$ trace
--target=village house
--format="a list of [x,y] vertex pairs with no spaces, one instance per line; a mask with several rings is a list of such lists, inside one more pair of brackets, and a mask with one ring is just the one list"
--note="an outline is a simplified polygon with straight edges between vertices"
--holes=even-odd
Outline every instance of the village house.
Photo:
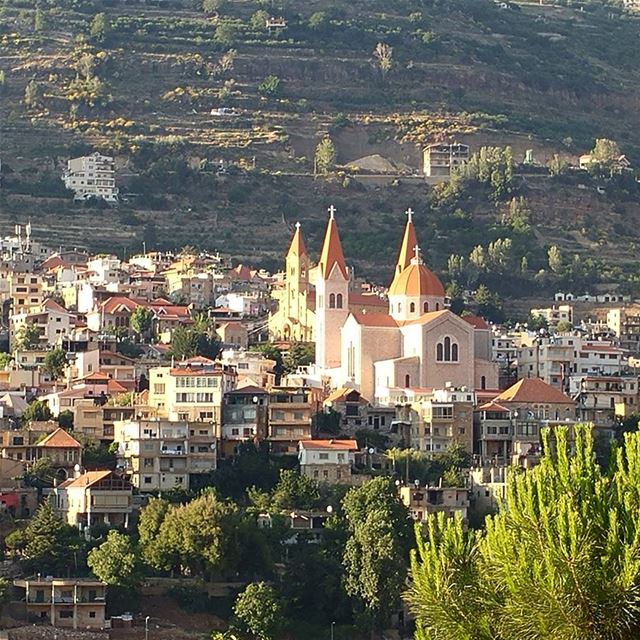
[[62,518],[70,525],[78,528],[82,531],[97,524],[104,524],[111,527],[122,527],[127,528],[132,510],[132,486],[125,477],[117,475],[114,471],[104,470],[79,473],[54,487],[54,507]]
[[355,440],[327,439],[323,440],[301,440],[298,445],[298,457],[301,474],[319,482],[331,484],[350,484],[352,480],[352,470],[355,463],[355,455],[359,448]]
[[43,577],[32,578],[13,580],[13,585],[20,593],[25,605],[28,622],[45,623],[57,628],[100,630],[105,629],[106,583],[90,579]]

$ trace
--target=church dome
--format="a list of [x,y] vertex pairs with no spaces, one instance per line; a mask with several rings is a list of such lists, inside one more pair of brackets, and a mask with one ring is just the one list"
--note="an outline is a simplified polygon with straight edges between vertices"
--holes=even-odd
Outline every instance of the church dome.
[[388,292],[389,296],[401,296],[418,297],[427,296],[444,298],[445,294],[444,288],[437,276],[422,264],[412,260],[412,263],[398,274],[394,279]]

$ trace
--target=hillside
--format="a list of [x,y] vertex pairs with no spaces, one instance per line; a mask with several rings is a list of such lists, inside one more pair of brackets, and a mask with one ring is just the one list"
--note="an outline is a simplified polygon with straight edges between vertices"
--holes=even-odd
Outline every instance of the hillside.
[[[515,239],[514,264],[527,255],[526,277],[505,285],[497,272],[483,280],[506,295],[516,295],[525,280],[533,286],[585,286],[593,279],[634,284],[640,209],[636,185],[607,184],[604,195],[595,190],[602,183],[584,174],[550,178],[543,169],[555,153],[573,164],[600,137],[616,140],[635,166],[640,162],[640,132],[636,125],[640,91],[639,21],[633,16],[596,2],[580,6],[501,5],[485,0],[409,0],[392,2],[328,0],[269,2],[204,0],[204,6],[193,1],[37,0],[3,0],[0,16],[0,145],[4,187],[0,193],[0,226],[32,218],[36,234],[55,243],[122,252],[138,251],[144,239],[149,247],[176,248],[186,244],[219,250],[276,269],[294,221],[300,219],[312,250],[318,250],[328,204],[337,206],[346,251],[358,272],[386,281],[407,205],[414,208],[429,262],[445,272],[450,253],[466,256],[476,247],[507,236],[504,215],[510,197],[526,197],[532,231]],[[446,138],[467,142],[476,150],[482,145],[512,146],[517,175],[507,197],[493,199],[474,187],[444,201],[435,199],[419,176],[423,143]],[[116,155],[120,185],[127,198],[117,209],[74,206],[58,177],[68,157],[97,149]],[[340,171],[313,178],[313,153],[318,141],[328,133],[336,145],[338,165],[376,154],[398,167],[398,176],[363,177]],[[570,263],[575,254],[597,260],[588,275],[533,279],[546,266],[546,248],[557,243]],[[383,73],[373,52],[380,41],[393,48],[388,71]],[[267,16],[285,16],[287,28],[267,30]],[[540,171],[517,166],[530,148]],[[212,116],[210,110],[222,106],[237,109],[236,116]],[[229,162],[229,174],[216,175],[218,160]]]

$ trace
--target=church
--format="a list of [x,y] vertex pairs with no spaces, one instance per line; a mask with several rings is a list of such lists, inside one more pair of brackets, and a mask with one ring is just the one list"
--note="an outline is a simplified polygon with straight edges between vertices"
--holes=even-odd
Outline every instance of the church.
[[[491,333],[487,323],[476,317],[461,318],[446,308],[444,287],[436,275],[426,267],[422,259],[410,209],[386,302],[379,297],[353,293],[350,286],[350,274],[344,257],[334,208],[331,207],[320,258],[314,273],[314,288],[309,283],[309,260],[297,225],[288,257],[285,290],[291,295],[298,291],[303,308],[293,306],[296,302],[293,295],[285,305],[292,327],[289,335],[293,336],[293,328],[304,324],[307,338],[316,341],[316,373],[331,380],[331,387],[352,386],[371,402],[390,397],[389,389],[439,389],[447,385],[471,389],[494,389],[498,387],[498,366],[491,361]],[[305,280],[300,283],[300,268],[304,268]]]

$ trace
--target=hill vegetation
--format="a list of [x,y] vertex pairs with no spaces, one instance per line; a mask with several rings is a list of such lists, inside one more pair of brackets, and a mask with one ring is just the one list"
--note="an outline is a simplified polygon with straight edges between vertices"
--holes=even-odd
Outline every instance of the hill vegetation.
[[[328,204],[337,205],[345,250],[359,272],[385,284],[399,239],[403,208],[412,205],[428,261],[458,288],[482,284],[505,295],[560,286],[583,290],[599,281],[621,283],[633,291],[638,274],[635,264],[640,209],[633,171],[618,177],[567,169],[601,137],[616,141],[635,167],[640,160],[640,133],[635,125],[640,89],[638,19],[611,3],[506,4],[482,0],[321,1],[177,0],[0,0],[0,125],[2,172],[0,223],[8,225],[31,217],[37,231],[61,244],[84,245],[93,249],[134,252],[142,247],[177,248],[186,244],[220,250],[277,269],[293,224],[299,218],[312,249],[319,247]],[[478,152],[482,146],[510,148],[509,177],[497,190],[490,176],[466,175],[449,187],[428,188],[420,178],[422,144],[441,139],[463,140]],[[117,209],[74,204],[59,178],[66,158],[96,149],[116,155],[123,201]],[[343,166],[378,153],[398,168],[396,175],[370,177]],[[550,268],[547,252],[556,245],[562,257],[560,267]],[[532,150],[533,164],[523,165],[526,150]],[[318,145],[325,145],[322,157],[314,158]]]

